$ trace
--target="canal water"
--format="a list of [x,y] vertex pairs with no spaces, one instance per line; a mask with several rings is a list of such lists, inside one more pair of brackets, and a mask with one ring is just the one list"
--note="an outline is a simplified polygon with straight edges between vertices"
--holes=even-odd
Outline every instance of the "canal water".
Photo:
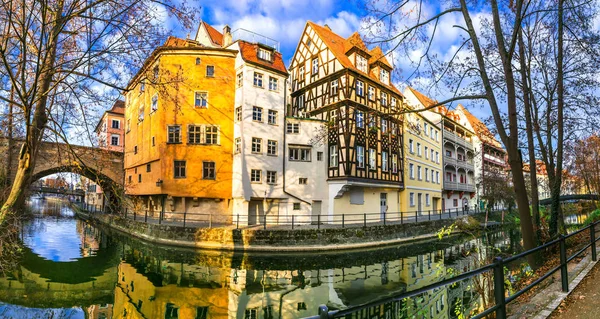
[[[0,318],[188,318],[193,319],[216,318],[300,318],[317,315],[318,306],[324,304],[330,309],[342,309],[415,289],[477,267],[482,254],[475,252],[475,247],[493,247],[494,253],[518,251],[520,235],[516,230],[504,230],[478,237],[445,238],[424,244],[415,244],[348,252],[303,254],[253,254],[226,252],[184,250],[150,244],[90,224],[76,218],[66,202],[32,199],[29,204],[37,216],[24,224],[21,233],[24,249],[18,269],[0,278]],[[471,280],[425,293],[417,297],[366,309],[353,318],[454,318],[481,310],[481,292],[476,289],[478,285]]]

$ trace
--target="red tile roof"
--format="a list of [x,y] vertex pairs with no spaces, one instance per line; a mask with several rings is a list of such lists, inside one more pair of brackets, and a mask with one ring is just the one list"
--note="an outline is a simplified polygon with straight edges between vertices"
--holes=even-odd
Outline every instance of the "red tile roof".
[[[409,86],[408,88],[424,107],[428,107],[435,104],[440,103],[436,100],[434,100],[425,95],[413,88]],[[454,112],[448,110],[443,104],[432,109],[432,111],[451,118],[456,121]]]
[[125,102],[122,100],[117,100],[109,111],[113,113],[122,114],[124,114],[125,106]]
[[194,40],[186,39],[182,39],[177,37],[171,36],[169,36],[165,42],[162,47],[175,47],[179,48],[186,47],[202,47],[202,45],[196,41]]
[[280,52],[273,52],[273,61],[268,61],[258,58],[258,44],[249,43],[245,41],[239,40],[240,51],[243,59],[247,62],[261,66],[287,75],[288,73],[283,60],[282,56]]
[[[310,21],[306,22],[318,35],[324,42],[344,68],[352,69],[357,72],[365,74],[365,73],[357,69],[349,58],[345,53],[353,48],[357,48],[364,52],[367,56],[371,54],[366,47],[359,34],[356,32],[346,39],[340,36],[327,27],[321,26]],[[382,83],[374,74],[370,73],[367,76],[373,80],[381,84],[400,95],[403,95],[401,93],[394,85]]]
[[385,65],[391,69],[392,67],[391,65],[386,58],[380,47],[375,47],[374,49],[369,52],[371,56],[369,60],[369,65],[379,62]]
[[223,34],[217,30],[207,23],[206,22],[202,22],[202,23],[207,31],[208,34],[211,39],[211,41],[217,45],[222,46],[223,42]]
[[459,104],[456,110],[460,110],[465,116],[467,120],[471,125],[474,131],[477,135],[483,142],[491,145],[497,148],[502,149],[502,145],[498,142],[487,126],[460,104]]

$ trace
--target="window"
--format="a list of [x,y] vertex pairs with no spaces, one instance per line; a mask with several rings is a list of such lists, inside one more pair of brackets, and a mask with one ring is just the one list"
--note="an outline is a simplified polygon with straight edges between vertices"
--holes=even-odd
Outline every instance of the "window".
[[452,152],[450,150],[447,150],[445,151],[446,157],[452,157]]
[[337,167],[338,165],[338,158],[337,145],[331,145],[329,148],[330,164],[329,162],[330,167]]
[[364,161],[365,151],[364,153],[365,149],[364,146],[360,146],[360,145],[356,147],[357,155],[357,166],[360,168],[364,168],[365,160]]
[[260,73],[254,72],[254,86],[261,87],[262,89],[263,85],[263,75]]
[[392,173],[397,173],[398,171],[398,167],[397,154],[392,154]]
[[333,81],[331,83],[331,95],[338,95],[338,81],[337,79]]
[[369,168],[373,170],[376,169],[376,153],[375,149],[369,149]]
[[364,128],[364,113],[361,111],[356,111],[356,124],[358,128]]
[[424,123],[423,131],[425,135],[427,135],[428,127],[428,123]]
[[112,128],[115,129],[119,129],[120,127],[120,121],[118,120],[114,120],[113,118],[111,125]]
[[211,161],[203,161],[203,171],[202,178],[206,180],[207,179],[213,180],[216,179],[216,173],[215,166],[215,162]]
[[153,112],[157,110],[158,108],[158,95],[156,94],[152,97],[151,102],[151,112]]
[[144,120],[144,107],[142,104],[138,110],[138,122],[140,122]]
[[257,53],[257,57],[263,60],[270,61],[272,61],[272,51],[260,48],[259,48]]
[[241,72],[237,74],[237,79],[236,84],[238,88],[243,86],[243,72]]
[[297,303],[297,309],[298,311],[303,310],[307,310],[307,307],[305,302],[301,302]]
[[413,140],[411,139],[409,139],[409,152],[414,154],[414,149]]
[[141,183],[142,181],[142,175],[140,174],[138,174],[138,183]]
[[298,134],[299,132],[299,128],[300,124],[298,123],[287,123],[286,128],[286,133],[294,134]]
[[298,78],[300,82],[304,81],[305,72],[304,71],[304,66],[300,66],[298,70]]
[[168,126],[168,143],[180,143],[181,141],[181,135],[180,137],[181,131],[181,127],[178,125],[170,125],[172,126]]
[[206,68],[206,77],[214,77],[214,66],[210,65],[207,65]]
[[119,135],[112,135],[111,138],[111,145],[114,146],[119,146]]
[[436,183],[439,184],[440,182],[440,177],[439,179],[440,173],[438,172],[436,172]]
[[357,81],[356,84],[356,94],[359,96],[363,96],[364,94],[364,83],[361,81]]
[[207,319],[208,317],[208,311],[209,307],[197,307],[196,310],[196,317],[193,319]]
[[425,158],[428,159],[429,159],[429,150],[427,146],[424,147]]
[[453,207],[458,207],[458,199],[453,199]]
[[275,171],[267,171],[266,178],[266,180],[267,184],[271,184],[272,185],[276,184],[277,174],[277,172]]
[[307,180],[309,179],[305,178],[299,178],[299,184],[301,185],[305,185],[307,184]]
[[434,183],[435,183],[435,172],[432,168],[431,173],[431,182]]
[[165,319],[172,319],[179,318],[178,316],[178,312],[179,308],[175,306],[175,305],[171,303],[167,303],[166,305],[165,314]]
[[262,151],[262,139],[253,137],[252,140],[252,153],[261,153]]
[[188,127],[188,144],[201,144],[202,142],[201,138],[202,136],[202,126],[190,125]]
[[145,82],[141,82],[140,85],[139,89],[140,93],[145,91]]
[[277,124],[277,118],[278,112],[274,110],[268,110],[268,124],[275,125]]
[[450,181],[451,183],[452,179],[452,173],[450,172],[446,172],[446,181]]
[[419,143],[417,143],[417,155],[420,156],[422,155],[421,148],[421,144]]
[[434,139],[434,129],[432,126],[430,129],[430,138],[433,139]]
[[439,163],[439,152],[436,151],[436,163]]
[[323,161],[323,152],[317,152],[317,161]]
[[134,154],[137,154],[138,150],[137,144],[135,147],[134,145]]
[[369,114],[368,121],[369,122],[368,124],[369,128],[375,128],[377,123],[375,116],[373,114]]
[[319,68],[319,60],[320,59],[316,58],[312,60],[312,75],[314,75],[318,74]]
[[292,161],[306,161],[310,162],[311,160],[311,150],[310,148],[306,148],[290,147],[289,150],[289,160]]
[[387,133],[388,129],[388,121],[384,119],[381,119],[381,132],[383,133]]
[[381,95],[381,105],[385,107],[387,107],[387,94],[382,92]]
[[151,163],[148,163],[146,166],[146,172],[151,172]]
[[396,99],[397,98],[393,97],[391,99],[391,106],[392,110],[395,110],[396,108]]
[[155,80],[157,80],[159,76],[159,67],[158,65],[154,67],[153,72],[153,76]]
[[301,203],[295,202],[297,203],[293,203],[293,210],[300,210],[301,206]]
[[369,86],[368,89],[368,99],[372,101],[376,100],[375,99],[375,88],[373,86]]
[[299,109],[304,109],[304,95],[301,95],[297,97],[297,105]]
[[127,122],[127,132],[129,132],[131,128],[130,119],[128,119]]
[[415,205],[414,197],[414,193],[409,193],[409,203],[411,207],[414,207]]
[[383,151],[382,154],[382,170],[384,171],[388,171],[388,153],[385,151]]
[[238,122],[242,120],[242,107],[240,106],[236,108],[235,113],[235,118],[237,122],[238,120]]
[[241,138],[235,138],[234,143],[234,153],[240,153],[241,151]]
[[273,140],[268,140],[267,147],[267,155],[276,156],[277,154],[277,141]]
[[409,177],[412,179],[416,178],[415,177],[414,172],[414,164],[410,163],[409,166],[409,175],[410,173]]
[[278,79],[273,77],[269,77],[269,90],[276,91],[278,90]]
[[205,125],[205,144],[215,144],[215,145],[219,143],[219,130],[218,126]]
[[200,108],[208,108],[208,93],[206,92],[195,92],[195,107]]
[[380,81],[385,84],[389,84],[389,72],[387,70],[383,69],[381,69],[380,72]]
[[421,166],[417,166],[417,178],[418,180],[422,180],[422,170]]
[[174,163],[174,178],[185,178],[186,176],[186,161],[179,160],[175,160]]
[[262,180],[262,170],[256,169],[251,169],[251,182],[256,183],[260,183]]
[[435,131],[435,140],[438,141],[438,131]]
[[429,182],[429,168],[425,168],[425,181]]
[[253,121],[262,122],[262,113],[263,109],[261,107],[253,106]]
[[357,54],[356,57],[356,65],[359,70],[366,73],[367,71],[367,60],[366,58],[362,56]]
[[200,58],[196,58],[195,63],[196,65],[200,65],[201,63],[201,59]]
[[130,174],[128,177],[128,182],[131,183],[132,183],[132,177]]
[[244,319],[258,319],[258,309],[256,308],[252,308],[254,309],[247,309],[245,310],[245,314]]
[[435,162],[435,153],[433,149],[431,149],[430,152],[430,158],[432,162]]

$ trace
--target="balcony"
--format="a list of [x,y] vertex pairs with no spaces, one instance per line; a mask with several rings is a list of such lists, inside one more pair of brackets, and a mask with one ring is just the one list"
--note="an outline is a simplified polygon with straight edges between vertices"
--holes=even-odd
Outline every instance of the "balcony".
[[453,132],[452,132],[445,129],[443,131],[443,139],[457,144],[471,151],[473,151],[473,144],[464,138],[457,135]]
[[459,160],[455,158],[454,158],[446,156],[443,157],[444,165],[452,165],[458,168],[462,168],[473,171],[474,169],[474,165],[472,161],[467,161]]
[[450,181],[444,181],[443,189],[447,191],[454,191],[475,192],[475,185],[471,184],[454,182]]

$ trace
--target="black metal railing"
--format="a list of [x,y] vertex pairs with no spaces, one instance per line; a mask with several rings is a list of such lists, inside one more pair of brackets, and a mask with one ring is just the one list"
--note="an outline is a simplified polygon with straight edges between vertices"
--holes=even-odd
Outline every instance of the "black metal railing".
[[[393,296],[341,310],[330,311],[324,304],[318,307],[318,315],[309,318],[315,319],[336,318],[352,318],[352,315],[367,309],[390,303],[400,302],[405,299],[417,296],[427,292],[475,277],[489,271],[493,271],[493,288],[495,305],[484,310],[480,313],[472,317],[476,319],[483,318],[490,314],[495,313],[496,318],[502,319],[507,318],[506,305],[513,301],[555,273],[560,270],[561,288],[563,292],[569,292],[569,280],[567,264],[591,248],[591,261],[597,261],[596,241],[596,226],[600,221],[593,223],[566,236],[561,235],[556,239],[535,248],[507,258],[496,257],[493,263],[484,266],[432,284],[424,287]],[[504,269],[506,265],[535,253],[548,249],[557,245],[559,246],[560,264],[542,275],[522,289],[507,296]],[[584,247],[567,257],[566,240],[589,229],[589,241]]]

